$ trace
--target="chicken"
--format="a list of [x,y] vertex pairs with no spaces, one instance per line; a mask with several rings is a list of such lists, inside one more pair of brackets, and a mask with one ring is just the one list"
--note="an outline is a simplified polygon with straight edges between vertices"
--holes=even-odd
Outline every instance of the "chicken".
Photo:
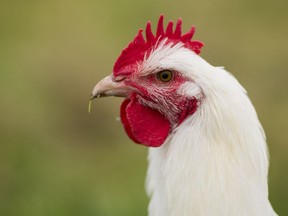
[[199,56],[203,43],[192,39],[195,30],[194,26],[184,35],[181,31],[182,19],[177,20],[175,31],[171,20],[164,31],[163,14],[159,19],[156,35],[152,33],[150,21],[146,25],[146,41],[140,30],[132,42],[122,52],[116,61],[113,69],[113,73],[102,80],[93,89],[91,99],[106,96],[119,96],[125,98],[120,109],[121,121],[128,136],[136,143],[150,147],[148,159],[149,163],[147,178],[147,193],[151,198],[148,211],[150,216],[268,216],[276,215],[268,199],[268,190],[267,179],[269,162],[265,135],[254,108],[244,89],[232,75],[221,67],[214,67]]

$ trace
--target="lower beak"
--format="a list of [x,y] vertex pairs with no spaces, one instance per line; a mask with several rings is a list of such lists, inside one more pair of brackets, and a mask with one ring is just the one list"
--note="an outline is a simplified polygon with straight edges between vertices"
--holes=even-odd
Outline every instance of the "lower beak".
[[115,81],[112,79],[112,75],[109,75],[96,84],[91,94],[91,100],[95,98],[103,97],[108,96],[127,97],[131,91],[135,90],[135,89],[124,84],[124,79],[120,81]]

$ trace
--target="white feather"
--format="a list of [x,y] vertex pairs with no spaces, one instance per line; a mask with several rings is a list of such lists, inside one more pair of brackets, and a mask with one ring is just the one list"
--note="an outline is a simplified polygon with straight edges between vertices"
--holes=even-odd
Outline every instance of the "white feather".
[[222,68],[212,66],[199,56],[179,44],[173,45],[165,45],[164,40],[142,65],[141,70],[145,73],[165,68],[175,69],[191,80],[180,87],[179,92],[196,97],[201,100],[197,111],[176,128],[160,148],[149,148],[149,165],[147,179],[147,191],[151,198],[149,206],[149,216],[267,216],[276,215],[271,206],[268,197],[267,177],[268,173],[268,153],[264,133],[253,106],[246,94],[244,89],[233,76]]

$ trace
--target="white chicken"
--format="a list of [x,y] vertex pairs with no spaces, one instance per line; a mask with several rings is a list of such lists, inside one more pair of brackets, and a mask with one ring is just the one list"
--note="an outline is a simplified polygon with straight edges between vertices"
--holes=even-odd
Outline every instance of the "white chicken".
[[98,83],[93,90],[91,99],[104,96],[121,96],[126,98],[121,106],[121,120],[128,135],[134,142],[145,145],[149,147],[149,165],[147,177],[147,191],[151,199],[149,206],[149,216],[271,216],[276,215],[268,199],[268,192],[267,179],[269,163],[265,135],[254,108],[247,95],[245,90],[233,76],[222,68],[212,66],[198,55],[204,43],[192,40],[195,28],[193,26],[186,34],[182,35],[181,30],[182,22],[179,18],[173,31],[173,22],[169,22],[165,31],[163,25],[163,14],[159,19],[156,36],[152,33],[150,21],[146,27],[146,41],[142,35],[141,29],[132,42],[124,49],[114,65],[113,73]]

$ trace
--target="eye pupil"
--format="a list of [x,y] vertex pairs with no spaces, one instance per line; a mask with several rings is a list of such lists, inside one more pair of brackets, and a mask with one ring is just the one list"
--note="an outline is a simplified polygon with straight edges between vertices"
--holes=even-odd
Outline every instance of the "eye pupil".
[[158,79],[163,82],[167,82],[171,80],[173,77],[173,76],[172,72],[168,70],[166,70],[159,72],[157,75]]
[[165,79],[165,80],[169,78],[169,74],[164,72],[163,74],[162,72],[162,78]]

